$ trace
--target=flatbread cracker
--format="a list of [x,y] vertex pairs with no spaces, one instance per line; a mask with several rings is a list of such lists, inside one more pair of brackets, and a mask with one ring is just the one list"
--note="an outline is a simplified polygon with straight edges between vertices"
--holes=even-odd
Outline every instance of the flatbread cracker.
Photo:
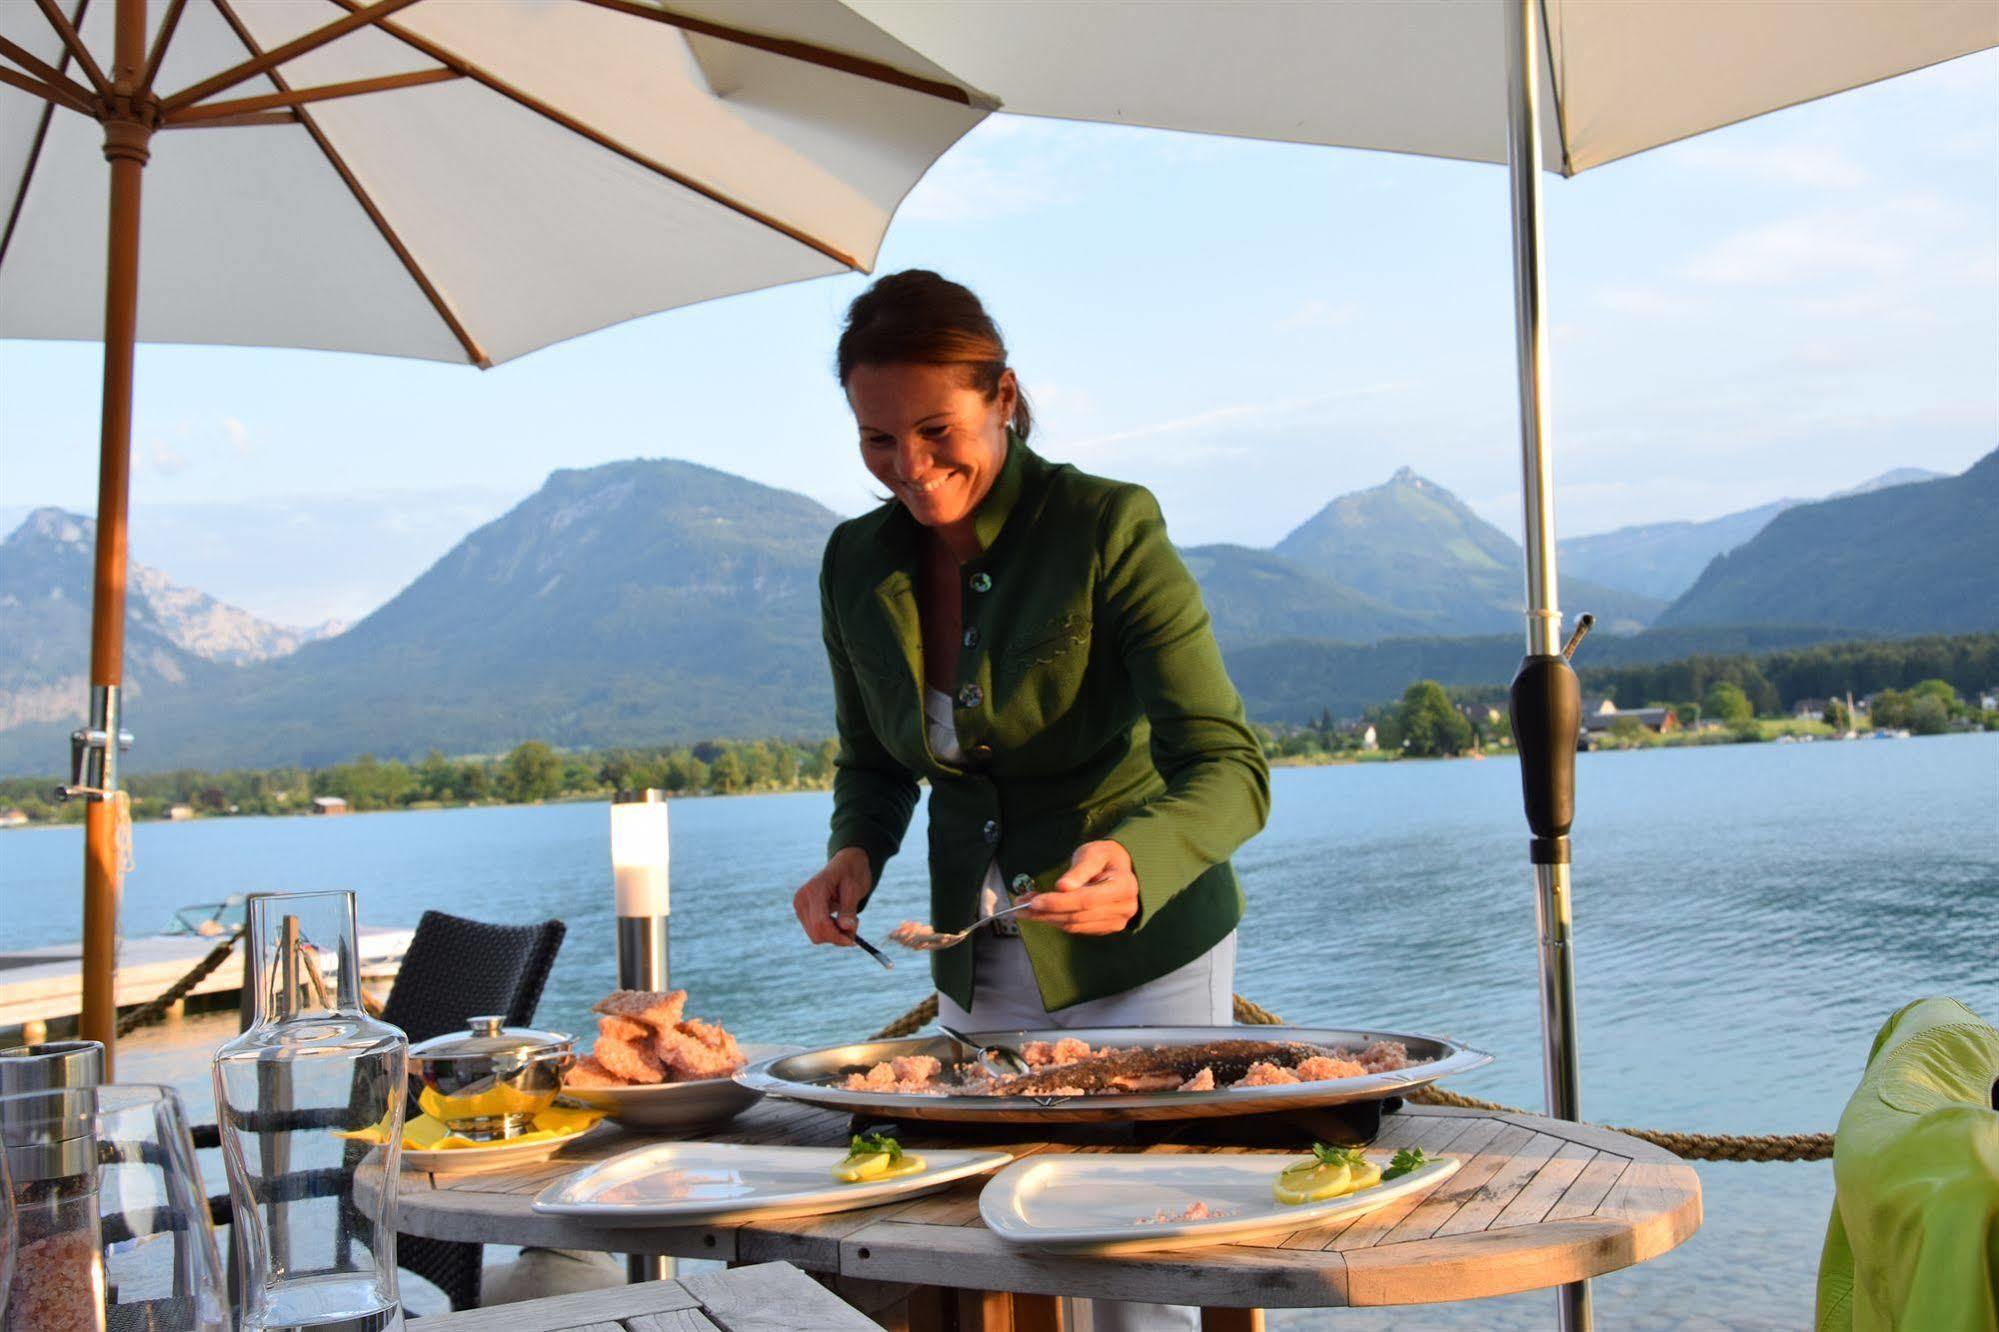
[[593,1007],[600,1014],[634,1019],[646,1023],[657,1031],[670,1028],[682,1018],[687,998],[686,990],[656,991],[616,990]]
[[649,1046],[624,1041],[601,1035],[595,1043],[594,1052],[597,1060],[611,1073],[632,1083],[643,1084],[657,1084],[665,1080],[665,1068],[660,1059]]
[[580,1056],[564,1077],[564,1085],[583,1089],[621,1087],[629,1084],[611,1072],[592,1055]]

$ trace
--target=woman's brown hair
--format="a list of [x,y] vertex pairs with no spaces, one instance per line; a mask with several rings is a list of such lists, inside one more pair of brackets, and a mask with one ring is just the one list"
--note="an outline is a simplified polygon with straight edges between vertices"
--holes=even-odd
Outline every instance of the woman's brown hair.
[[[857,366],[876,364],[963,365],[970,373],[971,385],[989,401],[997,394],[1002,375],[1008,370],[1006,347],[998,327],[973,291],[930,270],[912,269],[882,276],[850,304],[837,348],[836,364],[839,380],[844,386]],[[1019,389],[1011,425],[1024,441],[1031,432],[1031,412],[1024,389]]]

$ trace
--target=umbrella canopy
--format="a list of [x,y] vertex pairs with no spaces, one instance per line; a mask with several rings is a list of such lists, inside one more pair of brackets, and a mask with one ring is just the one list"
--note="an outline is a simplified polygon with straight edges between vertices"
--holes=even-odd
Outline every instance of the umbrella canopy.
[[[1508,29],[1516,6],[1497,0],[1347,0],[1331,3],[1264,0],[1200,3],[1123,0],[1024,5],[1015,0],[845,0],[877,27],[998,97],[1006,112],[1502,163],[1507,162]],[[1543,165],[1569,175],[1663,144],[1999,44],[1999,6],[1983,0],[1541,0],[1548,74],[1540,93]]]
[[[137,329],[141,341],[299,347],[491,364],[640,314],[800,279],[871,267],[894,208],[935,159],[987,113],[992,101],[843,7],[765,0],[659,9],[568,0],[507,4],[343,4],[335,0],[155,0],[146,13],[161,118],[147,166]],[[108,186],[97,119],[0,86],[0,337],[102,338]],[[27,0],[0,4],[0,52],[31,78],[35,62],[62,72],[73,96],[93,91],[48,16]],[[113,0],[61,1],[100,71],[113,65]],[[298,54],[241,78],[245,66],[290,48]]]

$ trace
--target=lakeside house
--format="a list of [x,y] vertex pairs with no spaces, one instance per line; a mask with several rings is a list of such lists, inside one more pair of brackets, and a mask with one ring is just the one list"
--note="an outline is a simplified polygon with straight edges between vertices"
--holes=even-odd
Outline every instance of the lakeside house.
[[1606,699],[1594,708],[1586,707],[1582,719],[1584,737],[1610,732],[1621,722],[1630,721],[1657,734],[1663,734],[1679,729],[1677,720],[1671,708],[1655,707],[1631,709],[1619,709],[1613,701]]
[[348,803],[344,798],[335,796],[317,796],[312,799],[311,813],[315,815],[344,815],[350,812]]
[[1806,721],[1818,720],[1823,717],[1829,705],[1829,701],[1822,698],[1800,698],[1794,706],[1793,713],[1794,719]]
[[188,821],[194,819],[194,809],[189,804],[173,804],[166,812],[166,816],[169,821]]
[[0,810],[0,828],[24,826],[29,822],[29,818],[23,810],[16,808]]

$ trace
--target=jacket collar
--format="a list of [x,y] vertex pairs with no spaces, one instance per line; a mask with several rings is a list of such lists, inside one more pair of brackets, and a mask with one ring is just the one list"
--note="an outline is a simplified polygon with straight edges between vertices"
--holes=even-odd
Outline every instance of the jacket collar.
[[[973,515],[974,532],[983,554],[990,554],[1012,514],[1028,490],[1029,481],[1045,471],[1047,464],[1009,427],[1007,431],[1007,454],[1000,473]],[[881,541],[905,550],[911,547],[917,534],[918,524],[899,501],[889,500],[889,511],[879,531]]]

